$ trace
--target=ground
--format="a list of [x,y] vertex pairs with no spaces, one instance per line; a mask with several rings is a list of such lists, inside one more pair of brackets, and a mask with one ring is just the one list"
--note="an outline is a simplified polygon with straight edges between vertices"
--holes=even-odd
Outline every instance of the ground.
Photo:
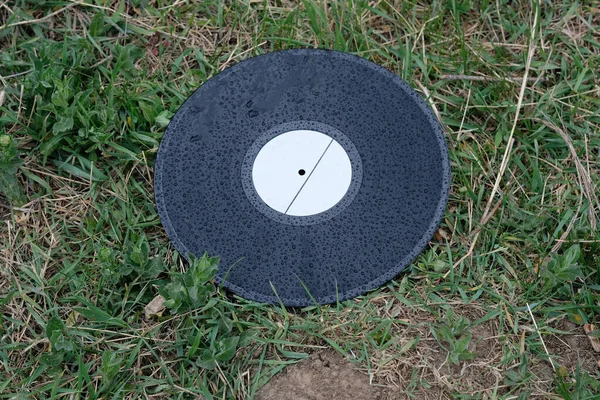
[[288,368],[285,373],[273,379],[262,389],[257,393],[256,400],[265,400],[293,399],[304,400],[319,400],[334,399],[347,400],[359,398],[367,400],[374,399],[383,399],[386,394],[383,390],[371,384],[367,375],[361,373],[354,369],[337,353],[331,351],[314,354],[311,358],[297,365]]
[[[337,1],[107,0],[0,0],[0,398],[190,398],[221,399],[329,398],[470,399],[594,399],[600,391],[599,353],[591,346],[598,338],[600,299],[600,233],[598,229],[600,160],[600,9],[597,2],[442,1],[352,0]],[[379,289],[340,304],[292,309],[249,302],[215,287],[210,280],[219,260],[208,256],[187,263],[170,245],[156,213],[152,183],[156,152],[168,121],[193,90],[216,73],[248,57],[282,48],[319,47],[351,52],[380,64],[402,77],[427,100],[444,127],[452,165],[452,185],[448,207],[439,230],[409,269]]]

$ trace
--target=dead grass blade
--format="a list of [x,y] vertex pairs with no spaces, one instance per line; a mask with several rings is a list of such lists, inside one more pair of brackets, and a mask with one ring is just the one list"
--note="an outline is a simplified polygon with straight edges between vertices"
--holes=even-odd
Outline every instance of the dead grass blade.
[[577,170],[578,178],[582,191],[589,203],[588,212],[589,220],[591,228],[595,230],[597,225],[596,222],[596,213],[595,206],[600,209],[600,202],[597,196],[590,176],[578,155],[569,134],[565,130],[558,127],[547,119],[536,119],[540,122],[555,132],[558,133],[565,142],[569,150],[569,152]]

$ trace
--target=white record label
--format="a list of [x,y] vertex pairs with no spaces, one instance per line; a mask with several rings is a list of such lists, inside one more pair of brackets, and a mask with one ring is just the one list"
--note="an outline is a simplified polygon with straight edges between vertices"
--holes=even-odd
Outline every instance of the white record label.
[[321,213],[333,207],[344,197],[351,183],[352,175],[352,165],[346,152],[339,143],[329,136],[319,132],[310,130],[294,130],[279,135],[267,142],[257,154],[252,170],[252,180],[257,193],[269,207],[284,214],[296,216],[307,216]]

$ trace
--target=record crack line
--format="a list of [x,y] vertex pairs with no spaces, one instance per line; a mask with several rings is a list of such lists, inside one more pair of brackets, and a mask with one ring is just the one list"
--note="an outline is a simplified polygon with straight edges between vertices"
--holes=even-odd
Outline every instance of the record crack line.
[[287,208],[285,212],[286,215],[300,193],[316,169],[320,162],[331,145],[333,143],[334,139],[332,138],[322,154],[313,168],[310,172],[307,178],[299,189],[298,191]]

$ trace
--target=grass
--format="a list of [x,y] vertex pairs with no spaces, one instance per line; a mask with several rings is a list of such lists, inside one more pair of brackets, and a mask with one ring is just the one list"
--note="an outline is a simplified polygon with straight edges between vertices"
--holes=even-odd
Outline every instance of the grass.
[[[250,398],[276,373],[323,347],[334,348],[367,372],[376,383],[400,388],[405,398],[544,398],[593,399],[600,393],[598,359],[582,329],[585,323],[600,324],[600,249],[598,183],[600,176],[600,8],[593,2],[433,1],[278,1],[47,0],[0,0],[0,333],[0,398],[135,398]],[[388,67],[427,97],[446,127],[454,179],[447,213],[435,238],[410,269],[380,289],[343,304],[288,310],[228,296],[207,283],[215,261],[206,257],[187,266],[169,244],[156,213],[152,189],[152,168],[158,144],[171,116],[194,89],[217,72],[245,58],[270,51],[307,46],[349,51]],[[161,292],[170,305],[161,316],[145,317],[143,308]]]

